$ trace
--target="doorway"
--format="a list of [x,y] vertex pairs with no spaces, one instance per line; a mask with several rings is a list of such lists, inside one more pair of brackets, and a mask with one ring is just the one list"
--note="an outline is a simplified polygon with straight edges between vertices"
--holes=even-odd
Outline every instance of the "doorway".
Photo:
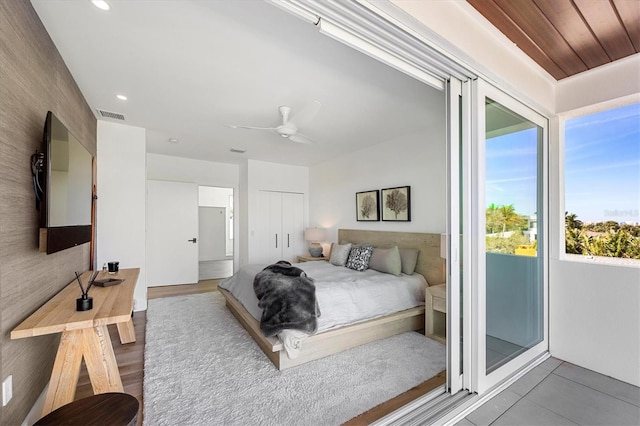
[[198,276],[199,281],[227,278],[233,274],[233,254],[234,246],[233,233],[233,188],[229,188],[205,186],[198,186],[198,217],[199,229]]

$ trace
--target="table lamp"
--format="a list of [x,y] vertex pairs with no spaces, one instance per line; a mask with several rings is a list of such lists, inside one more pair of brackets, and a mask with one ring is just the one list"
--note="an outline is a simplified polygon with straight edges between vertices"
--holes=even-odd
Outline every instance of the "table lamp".
[[322,257],[323,249],[319,241],[323,241],[326,240],[326,230],[322,228],[306,228],[304,235],[306,241],[311,241],[311,244],[309,246],[309,252],[312,257]]

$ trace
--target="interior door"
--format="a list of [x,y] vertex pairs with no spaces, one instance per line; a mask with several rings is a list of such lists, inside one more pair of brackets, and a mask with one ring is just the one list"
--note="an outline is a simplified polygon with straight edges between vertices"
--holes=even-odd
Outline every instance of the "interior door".
[[491,388],[548,350],[547,305],[547,262],[546,223],[547,151],[546,146],[548,127],[546,119],[528,107],[482,80],[478,80],[475,86],[476,135],[473,139],[471,199],[471,232],[463,242],[472,246],[472,288],[474,308],[474,344],[475,390],[481,393]]
[[282,259],[282,193],[271,191],[259,191],[258,200],[258,207],[259,211],[258,218],[259,257],[256,258],[255,262],[266,263],[272,263]]
[[173,182],[148,180],[147,185],[147,204],[146,208],[147,226],[146,242],[147,258],[147,282],[149,287],[158,286],[198,283],[198,186],[193,183]]

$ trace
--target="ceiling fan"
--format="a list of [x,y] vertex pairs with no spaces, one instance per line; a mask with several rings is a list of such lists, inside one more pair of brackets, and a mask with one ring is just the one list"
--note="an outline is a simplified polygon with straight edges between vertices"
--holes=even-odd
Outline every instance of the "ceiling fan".
[[293,142],[307,144],[315,143],[310,138],[298,132],[299,127],[303,127],[313,119],[318,112],[321,106],[320,102],[316,100],[307,105],[299,112],[291,117],[291,107],[287,106],[280,106],[279,111],[282,117],[282,124],[275,127],[259,127],[230,124],[226,126],[236,129],[263,130],[270,131]]

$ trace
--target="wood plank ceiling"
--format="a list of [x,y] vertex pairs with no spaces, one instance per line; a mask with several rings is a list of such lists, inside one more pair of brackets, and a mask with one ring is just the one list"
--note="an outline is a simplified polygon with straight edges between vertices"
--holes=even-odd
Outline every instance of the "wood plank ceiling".
[[466,0],[523,51],[557,80],[562,79],[640,52],[640,0]]

